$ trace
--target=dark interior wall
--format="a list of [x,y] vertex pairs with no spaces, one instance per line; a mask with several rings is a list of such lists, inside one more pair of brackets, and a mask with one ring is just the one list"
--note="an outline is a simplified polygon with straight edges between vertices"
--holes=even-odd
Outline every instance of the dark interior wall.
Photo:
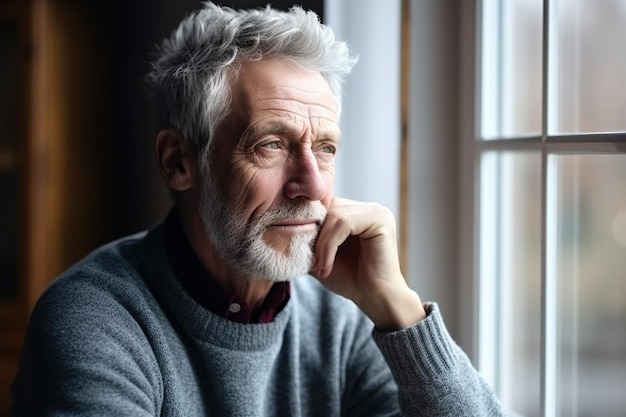
[[[120,236],[149,227],[161,218],[169,207],[169,197],[156,168],[153,147],[155,128],[153,118],[153,107],[145,91],[143,80],[148,71],[157,44],[174,29],[184,16],[203,5],[200,0],[115,0],[106,2],[81,3],[89,5],[86,11],[96,27],[103,56],[98,59],[105,67],[101,72],[103,79],[105,96],[98,98],[106,103],[100,121],[103,131],[100,136],[108,138],[95,157],[102,158],[98,163],[104,169],[99,183],[104,185],[94,192],[103,192],[100,206],[101,228],[98,242],[102,243]],[[287,9],[296,3],[323,16],[323,0],[298,1],[271,1],[273,7]],[[230,0],[217,3],[238,9],[245,8],[264,7],[268,1],[244,0]]]

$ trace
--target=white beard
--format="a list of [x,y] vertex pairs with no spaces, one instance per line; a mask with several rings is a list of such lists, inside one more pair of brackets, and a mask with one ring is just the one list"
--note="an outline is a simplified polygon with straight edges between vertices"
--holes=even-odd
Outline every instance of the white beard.
[[275,282],[289,281],[310,271],[314,257],[312,249],[318,232],[292,236],[287,252],[282,253],[266,243],[263,237],[269,226],[279,220],[292,219],[313,218],[317,220],[320,227],[326,215],[326,209],[320,202],[290,203],[266,212],[259,218],[246,221],[242,214],[243,209],[225,200],[208,174],[204,176],[204,184],[201,192],[199,209],[207,235],[221,259],[239,276],[247,278],[260,277]]

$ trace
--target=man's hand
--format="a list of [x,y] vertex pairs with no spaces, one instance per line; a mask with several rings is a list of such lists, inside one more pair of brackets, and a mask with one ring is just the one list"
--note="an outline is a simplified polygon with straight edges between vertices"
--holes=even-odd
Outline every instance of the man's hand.
[[376,203],[363,203],[345,199],[335,198],[328,209],[328,213],[314,247],[315,261],[311,271],[327,288],[353,301],[374,323],[377,329],[385,331],[399,330],[411,326],[426,317],[419,295],[409,288],[401,272],[398,256],[394,215],[386,208]]

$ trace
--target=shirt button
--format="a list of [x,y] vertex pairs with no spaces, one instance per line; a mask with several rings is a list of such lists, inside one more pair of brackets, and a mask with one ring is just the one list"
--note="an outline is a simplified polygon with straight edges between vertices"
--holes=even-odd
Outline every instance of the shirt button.
[[229,307],[229,311],[232,313],[236,313],[240,312],[241,308],[241,305],[237,303],[231,303]]

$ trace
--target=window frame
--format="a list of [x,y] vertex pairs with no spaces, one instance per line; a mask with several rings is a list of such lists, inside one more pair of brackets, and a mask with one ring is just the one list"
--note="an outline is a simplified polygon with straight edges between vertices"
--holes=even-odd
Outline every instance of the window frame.
[[461,216],[464,222],[470,222],[471,226],[462,235],[462,253],[467,254],[460,257],[460,263],[464,269],[473,271],[473,286],[474,296],[471,310],[465,307],[465,316],[460,318],[462,326],[475,329],[471,336],[471,356],[498,394],[500,388],[497,376],[498,368],[496,347],[497,325],[490,318],[496,311],[495,290],[490,287],[498,277],[494,275],[488,276],[486,282],[481,265],[481,257],[489,256],[489,249],[481,245],[482,233],[489,233],[481,219],[482,212],[481,201],[486,191],[481,182],[482,156],[489,152],[539,152],[541,160],[541,186],[539,203],[541,207],[541,263],[541,410],[543,416],[555,416],[557,408],[557,334],[556,330],[557,318],[555,302],[557,291],[553,273],[555,266],[549,254],[553,253],[556,240],[554,212],[549,210],[555,186],[551,170],[556,165],[549,162],[550,158],[566,155],[601,154],[626,154],[626,132],[566,134],[550,134],[555,122],[554,118],[556,102],[554,89],[555,69],[550,64],[556,41],[549,31],[556,26],[553,0],[543,0],[542,36],[541,103],[541,131],[539,135],[511,137],[490,136],[486,139],[482,139],[481,124],[485,122],[482,98],[484,92],[482,80],[483,45],[482,41],[483,15],[483,0],[464,3],[461,11],[465,35],[462,41],[463,58],[461,67],[462,77],[462,131],[460,136],[463,162],[462,174],[465,178],[463,188],[468,187],[469,191],[461,191]]

